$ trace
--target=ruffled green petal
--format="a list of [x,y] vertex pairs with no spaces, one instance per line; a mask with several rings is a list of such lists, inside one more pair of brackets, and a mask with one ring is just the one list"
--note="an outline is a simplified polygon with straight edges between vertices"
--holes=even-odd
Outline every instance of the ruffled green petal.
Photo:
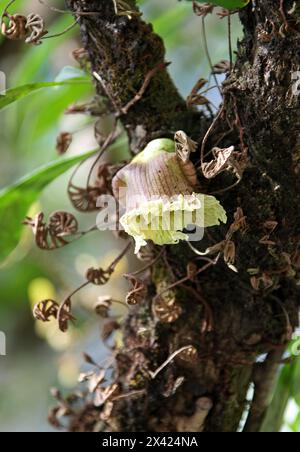
[[126,232],[134,238],[136,243],[136,248],[135,252],[137,253],[141,247],[147,244],[146,240],[152,240],[156,245],[176,244],[181,240],[188,240],[188,235],[181,232],[191,224],[201,227],[209,227],[218,225],[222,222],[226,224],[227,220],[226,212],[216,198],[207,195],[192,193],[194,194],[184,196],[181,194],[171,198],[161,198],[145,202],[139,207],[128,212],[122,216],[120,222]]

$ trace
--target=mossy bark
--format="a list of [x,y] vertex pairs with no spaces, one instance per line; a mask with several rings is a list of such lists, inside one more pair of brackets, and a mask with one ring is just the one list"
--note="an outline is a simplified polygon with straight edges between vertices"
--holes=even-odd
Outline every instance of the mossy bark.
[[[284,350],[292,327],[298,325],[300,266],[299,249],[300,199],[299,167],[300,157],[300,98],[293,90],[292,74],[300,69],[300,39],[297,31],[298,9],[288,16],[294,1],[286,1],[285,10],[290,25],[286,28],[278,1],[259,0],[254,13],[249,5],[240,14],[246,36],[239,45],[236,66],[224,84],[224,112],[240,132],[230,135],[231,144],[240,144],[240,139],[248,149],[249,162],[240,185],[219,196],[231,223],[237,207],[241,207],[247,219],[247,232],[234,235],[237,252],[236,265],[239,274],[234,273],[221,261],[200,275],[197,281],[176,291],[175,295],[183,313],[174,323],[164,324],[153,318],[151,301],[158,288],[173,281],[167,267],[162,264],[156,265],[149,288],[149,299],[131,311],[124,328],[124,347],[117,357],[117,380],[125,393],[139,388],[146,391],[138,398],[121,400],[108,422],[111,428],[123,431],[178,431],[183,420],[194,420],[198,401],[205,397],[213,401],[203,425],[199,425],[199,431],[216,432],[237,432],[245,406],[247,390],[257,375],[256,357],[265,352],[274,360],[273,350]],[[105,91],[114,107],[122,108],[139,89],[148,72],[164,60],[164,44],[140,18],[116,17],[110,1],[86,1],[68,0],[67,5],[74,11],[81,9],[100,11],[100,16],[80,18],[83,43],[89,53],[93,70],[99,74],[104,83],[96,83],[98,93]],[[188,110],[165,69],[154,78],[145,95],[122,120],[127,130],[133,152],[154,136],[167,137],[178,128],[202,138],[208,121]],[[185,276],[187,264],[196,256],[183,244],[168,249],[168,262],[176,275]],[[194,345],[199,355],[193,360],[182,359],[180,355],[152,381],[145,369],[155,369],[173,352],[186,345]],[[209,183],[202,178],[201,182],[205,191],[213,191],[232,184],[232,176],[224,175]],[[197,245],[202,249],[223,239],[228,227],[210,231],[210,236]],[[259,423],[255,412],[250,413],[248,431],[259,430],[262,420],[262,410],[254,406],[260,416]],[[207,314],[207,304],[213,313],[214,327],[212,332],[202,328]],[[178,377],[184,377],[184,382],[172,396],[163,396]],[[278,223],[269,240],[261,240],[267,235],[269,221]],[[145,336],[138,334],[141,326],[150,333]],[[257,392],[256,400],[267,400]]]

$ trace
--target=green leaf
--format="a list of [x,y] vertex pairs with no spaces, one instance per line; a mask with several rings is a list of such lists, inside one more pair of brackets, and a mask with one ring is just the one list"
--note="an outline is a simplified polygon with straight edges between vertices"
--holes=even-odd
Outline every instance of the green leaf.
[[38,198],[42,190],[55,179],[64,173],[72,167],[83,160],[93,155],[96,151],[94,150],[75,157],[66,158],[55,161],[38,169],[31,174],[26,176],[9,187],[0,191],[0,225],[1,235],[0,262],[4,260],[17,245],[21,237],[22,231],[22,222],[28,212],[29,208]]
[[25,85],[10,89],[6,91],[5,95],[0,95],[0,110],[15,102],[31,94],[32,93],[44,88],[58,87],[63,86],[80,83],[89,83],[88,78],[75,78],[59,82],[48,82],[34,83]]
[[282,369],[274,392],[272,401],[267,410],[264,422],[260,431],[265,433],[274,432],[279,432],[282,427],[284,423],[284,417],[288,403],[290,399],[291,393],[290,389],[292,384],[294,373],[295,363],[284,365]]
[[[203,0],[196,0],[200,3],[210,3],[216,6],[220,6],[227,9],[233,9],[242,8],[246,6],[249,2],[251,0],[207,0],[209,1]],[[192,0],[186,0],[189,1],[194,1]]]
[[54,82],[63,82],[68,80],[77,79],[82,79],[88,81],[90,80],[90,77],[81,69],[77,67],[71,66],[64,66],[56,77]]

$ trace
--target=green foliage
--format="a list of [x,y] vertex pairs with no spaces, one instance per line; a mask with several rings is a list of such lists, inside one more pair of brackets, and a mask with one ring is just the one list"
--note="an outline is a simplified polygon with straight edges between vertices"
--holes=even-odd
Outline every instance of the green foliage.
[[82,78],[83,79],[74,79],[67,80],[54,82],[46,82],[34,83],[28,84],[7,90],[5,95],[0,95],[0,110],[15,102],[41,89],[45,88],[65,86],[80,82],[84,83],[88,83],[86,79]]
[[6,258],[18,243],[20,239],[22,231],[22,221],[26,215],[30,207],[38,198],[45,187],[76,164],[93,155],[96,151],[91,151],[79,156],[62,159],[53,162],[40,168],[4,190],[0,191],[0,224],[2,244],[0,250],[0,261]]
[[[196,0],[200,3],[210,3],[216,6],[220,6],[227,9],[236,9],[245,7],[249,2],[251,0],[208,0],[210,1],[202,0]],[[189,1],[194,1],[192,0],[186,0]]]

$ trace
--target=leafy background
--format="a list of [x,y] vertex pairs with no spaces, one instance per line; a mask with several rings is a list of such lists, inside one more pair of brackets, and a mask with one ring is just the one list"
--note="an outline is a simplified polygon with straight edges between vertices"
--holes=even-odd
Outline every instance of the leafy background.
[[[109,264],[122,244],[109,233],[94,233],[64,249],[46,253],[35,248],[31,233],[20,224],[27,213],[33,214],[40,211],[49,213],[59,209],[73,212],[65,192],[71,166],[97,146],[93,136],[93,118],[84,116],[65,116],[64,111],[71,104],[84,102],[92,98],[93,88],[88,76],[79,71],[71,55],[72,50],[80,46],[78,30],[74,29],[61,37],[47,40],[39,47],[30,47],[0,38],[1,53],[0,70],[6,74],[8,91],[5,96],[0,96],[0,241],[0,330],[7,335],[7,357],[0,357],[0,431],[51,431],[46,419],[48,407],[52,404],[49,388],[54,386],[66,391],[74,387],[83,364],[82,353],[87,351],[97,360],[104,359],[109,350],[100,342],[100,322],[93,312],[93,306],[99,295],[109,293],[118,298],[124,297],[126,285],[121,276],[127,269],[138,265],[132,256],[120,264],[114,277],[104,289],[94,288],[87,289],[77,297],[75,306],[78,322],[67,334],[60,333],[55,323],[43,324],[34,322],[31,312],[34,304],[45,298],[61,298],[81,282],[87,267]],[[204,52],[199,18],[193,15],[190,3],[173,0],[140,0],[141,7],[147,20],[153,23],[155,31],[164,38],[167,51],[167,60],[172,62],[170,71],[183,96],[187,95],[199,77],[209,77],[209,67]],[[289,431],[296,432],[300,430],[300,359],[282,367],[274,397],[263,431]],[[11,11],[41,13],[46,20],[48,28],[53,34],[62,30],[72,23],[72,17],[55,13],[34,0],[17,0]],[[209,16],[207,20],[208,41],[214,63],[228,57],[227,32],[226,23],[215,16]],[[70,149],[66,157],[58,157],[55,150],[56,137],[60,131],[76,132]],[[126,140],[122,139],[112,151],[110,159],[117,160],[127,155]],[[96,220],[92,214],[79,218],[82,229],[91,225]],[[233,43],[241,34],[239,22],[233,19]],[[217,91],[213,89],[209,95],[214,105],[220,102]],[[52,5],[64,8],[63,1],[52,1]],[[115,315],[123,315],[119,310]]]

